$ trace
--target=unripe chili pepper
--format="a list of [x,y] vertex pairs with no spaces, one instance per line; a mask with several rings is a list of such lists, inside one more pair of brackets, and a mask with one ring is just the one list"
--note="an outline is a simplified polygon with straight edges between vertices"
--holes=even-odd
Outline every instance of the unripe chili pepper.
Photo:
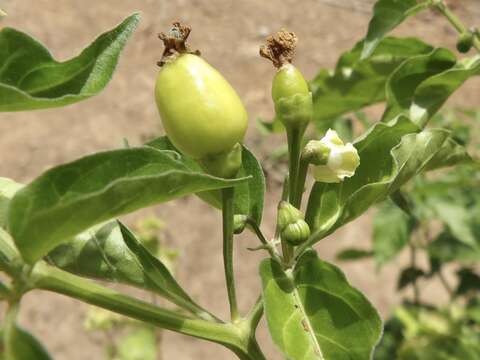
[[272,36],[267,39],[267,44],[260,49],[260,55],[271,60],[274,65],[278,70],[274,77],[272,84],[272,98],[274,102],[276,114],[279,119],[287,128],[305,128],[308,123],[312,118],[313,110],[312,96],[307,83],[300,71],[291,63],[293,58],[297,39],[296,34],[286,31],[280,31],[276,36]]
[[155,90],[155,98],[162,122],[168,137],[181,152],[197,160],[208,159],[208,164],[212,163],[217,172],[221,164],[215,159],[216,155],[231,162],[234,157],[228,154],[233,150],[238,152],[236,145],[242,142],[248,125],[248,118],[247,113],[239,97],[235,91],[222,75],[195,52],[190,52],[184,44],[191,30],[176,23],[169,33],[160,35],[166,46],[162,60],[159,64],[161,68],[157,78]]

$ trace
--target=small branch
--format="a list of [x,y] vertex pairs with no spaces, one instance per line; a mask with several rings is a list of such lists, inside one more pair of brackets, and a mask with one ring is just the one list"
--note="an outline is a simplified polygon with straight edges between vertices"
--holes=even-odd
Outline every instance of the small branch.
[[[412,286],[414,295],[414,299],[413,301],[415,305],[419,305],[420,303],[420,287],[419,289],[417,278],[415,278],[414,280],[413,278]],[[410,242],[409,244],[410,254],[410,266],[412,269],[416,268],[416,249],[414,245]]]
[[256,329],[260,320],[263,315],[264,312],[263,299],[262,295],[260,295],[252,308],[247,318],[249,319],[250,325],[252,329]]
[[233,263],[233,253],[234,221],[234,188],[230,187],[222,190],[222,204],[223,232],[223,249],[224,269],[231,317],[233,322],[237,321],[239,317],[235,285]]
[[437,276],[438,276],[440,281],[448,294],[451,302],[453,299],[455,294],[452,288],[445,277],[441,269],[437,272]]
[[242,359],[250,359],[248,346],[250,334],[241,332],[237,327],[231,324],[223,324],[192,318],[176,312],[162,308],[131,297],[59,269],[40,262],[35,265],[32,275],[32,282],[36,288],[56,292],[82,301],[158,327],[221,344],[227,347]]
[[[447,5],[444,0],[437,0],[433,2],[433,6],[446,18],[459,34],[462,34],[469,30],[467,28],[463,23],[450,9]],[[473,46],[474,46],[476,50],[480,52],[480,40],[476,34],[474,34]]]

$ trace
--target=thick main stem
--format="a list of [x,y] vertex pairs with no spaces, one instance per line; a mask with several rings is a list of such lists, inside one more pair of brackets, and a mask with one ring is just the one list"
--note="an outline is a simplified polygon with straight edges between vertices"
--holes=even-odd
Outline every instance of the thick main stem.
[[239,317],[235,285],[233,263],[233,242],[234,220],[234,188],[230,187],[222,190],[222,206],[223,228],[223,249],[224,269],[231,317],[233,322],[237,321]]
[[173,311],[161,308],[118,292],[72,274],[66,272],[43,263],[37,263],[32,274],[32,281],[35,288],[56,292],[82,301],[162,328],[214,342],[224,345],[234,352],[239,358],[249,360],[264,359],[249,354],[251,350],[251,335],[232,324],[222,324],[188,317]]

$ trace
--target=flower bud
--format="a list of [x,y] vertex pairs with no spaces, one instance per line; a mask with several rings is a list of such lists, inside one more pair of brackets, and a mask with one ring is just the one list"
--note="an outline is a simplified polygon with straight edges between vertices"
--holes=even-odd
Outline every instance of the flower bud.
[[459,36],[456,46],[457,50],[461,53],[467,53],[472,48],[474,40],[474,34],[470,31],[466,31]]
[[244,230],[247,224],[248,217],[245,215],[236,214],[235,216],[234,214],[234,234],[241,234]]
[[343,181],[346,177],[350,177],[354,175],[356,169],[360,163],[360,158],[356,149],[351,143],[344,144],[335,131],[329,129],[324,137],[319,141],[311,141],[306,147],[303,156],[308,156],[308,159],[312,159],[310,163],[315,164],[314,171],[314,177],[316,181],[327,183],[337,183]]
[[279,205],[278,212],[278,225],[281,231],[290,224],[294,223],[298,220],[303,220],[304,216],[302,212],[296,208],[286,201],[282,201]]
[[310,229],[308,224],[304,220],[300,219],[293,223],[286,226],[281,232],[281,238],[287,242],[291,245],[296,246],[300,245],[308,239],[310,235]]

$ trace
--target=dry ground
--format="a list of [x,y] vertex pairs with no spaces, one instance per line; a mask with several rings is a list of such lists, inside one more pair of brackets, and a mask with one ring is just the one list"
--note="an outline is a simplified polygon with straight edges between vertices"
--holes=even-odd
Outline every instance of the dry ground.
[[[167,29],[172,21],[178,19],[192,26],[191,45],[201,50],[206,59],[220,70],[239,92],[251,115],[251,125],[247,142],[261,157],[276,141],[262,142],[252,123],[257,116],[271,117],[273,111],[268,89],[273,73],[271,65],[257,55],[257,48],[266,35],[283,27],[294,30],[300,39],[296,63],[310,79],[320,67],[332,67],[340,52],[350,48],[366,31],[369,13],[329,6],[319,0],[286,1],[232,0],[140,0],[136,1],[118,0],[0,0],[0,5],[11,15],[4,23],[30,33],[48,46],[57,58],[66,59],[76,54],[99,33],[113,26],[133,11],[142,11],[143,19],[125,52],[112,82],[102,95],[85,102],[61,109],[24,113],[2,114],[0,124],[0,174],[25,183],[48,167],[97,151],[121,146],[122,138],[127,137],[132,144],[139,144],[144,137],[162,133],[152,96],[152,91],[157,70],[155,64],[161,54],[161,44],[156,38],[156,32]],[[145,211],[141,215],[155,213],[165,220],[172,234],[168,242],[181,250],[178,274],[181,282],[201,303],[217,309],[222,316],[227,313],[222,271],[219,214],[193,197]],[[83,333],[82,323],[85,306],[76,301],[47,293],[37,293],[26,296],[20,320],[43,340],[56,359],[64,360],[103,359],[99,342]],[[388,267],[377,276],[370,261],[343,266],[352,283],[368,294],[373,303],[385,314],[400,300],[395,294],[395,266]],[[237,243],[237,269],[241,309],[247,309],[258,294],[257,265],[263,254],[247,252],[245,248],[255,243],[250,236],[242,236]],[[220,347],[168,332],[164,349],[164,359],[234,359],[233,355]],[[410,21],[399,30],[399,34],[420,36],[437,45],[453,46],[456,37],[442,18],[429,14]],[[371,217],[367,215],[333,235],[318,246],[321,256],[331,260],[338,249],[350,245],[365,245],[369,243]],[[449,104],[473,105],[478,100],[479,80],[473,80]],[[279,190],[272,185],[267,196],[271,205],[266,207],[264,229],[270,235],[273,229],[274,203]],[[476,0],[458,2],[464,19],[472,25],[480,9]],[[269,359],[278,359],[262,324],[259,338],[266,348]],[[437,289],[426,289],[427,294],[437,294]],[[463,4],[468,5],[471,12],[462,11]]]

